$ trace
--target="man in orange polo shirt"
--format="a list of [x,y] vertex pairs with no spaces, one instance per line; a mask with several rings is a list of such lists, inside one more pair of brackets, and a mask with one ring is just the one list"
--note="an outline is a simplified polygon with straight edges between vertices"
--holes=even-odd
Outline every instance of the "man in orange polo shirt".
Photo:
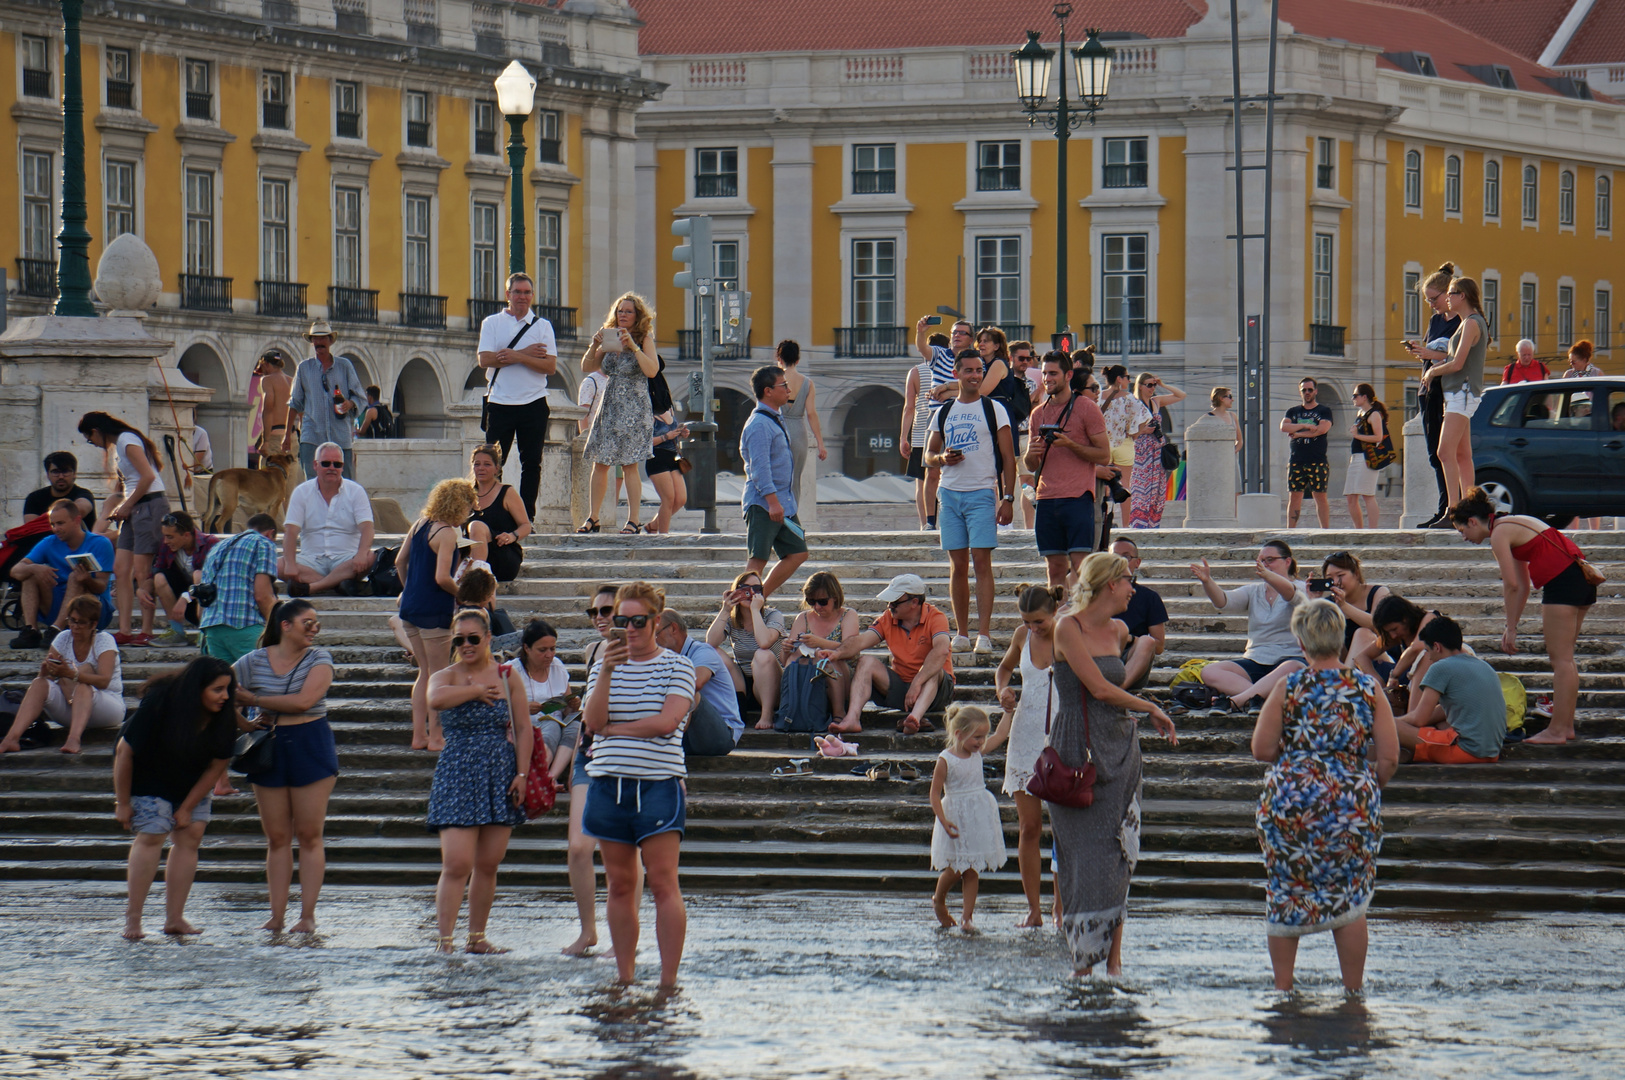
[[[897,729],[906,734],[933,730],[926,713],[945,709],[955,686],[950,651],[950,630],[946,615],[926,601],[926,586],[920,575],[904,574],[895,577],[877,599],[887,602],[889,608],[866,629],[834,650],[821,650],[818,655],[830,659],[857,660],[850,690],[847,716],[829,726],[831,732],[852,733],[862,731],[860,719],[864,703],[871,700],[885,708],[908,713]],[[889,661],[861,653],[883,643],[890,653]]]

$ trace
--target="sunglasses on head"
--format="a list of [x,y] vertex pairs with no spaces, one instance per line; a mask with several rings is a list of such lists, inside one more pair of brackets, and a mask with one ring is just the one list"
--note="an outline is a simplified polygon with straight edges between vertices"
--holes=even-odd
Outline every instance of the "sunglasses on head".
[[584,609],[586,614],[591,618],[608,618],[612,616],[614,612],[614,605],[606,605],[601,607],[588,607]]
[[618,628],[623,628],[630,626],[641,630],[645,628],[654,616],[645,614],[637,615],[615,615],[612,619],[613,625]]
[[161,526],[180,529],[182,526],[182,521],[176,514],[172,513],[165,515],[161,520]]
[[474,646],[480,645],[484,639],[482,635],[478,634],[472,634],[468,635],[457,635],[452,638],[452,644],[454,648],[459,648],[465,645]]

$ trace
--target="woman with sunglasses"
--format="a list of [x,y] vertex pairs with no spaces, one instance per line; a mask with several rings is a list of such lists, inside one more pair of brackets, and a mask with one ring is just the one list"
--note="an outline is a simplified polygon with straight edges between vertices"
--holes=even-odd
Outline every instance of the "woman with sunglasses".
[[274,727],[273,763],[269,771],[248,774],[268,844],[266,868],[272,916],[262,928],[276,932],[283,931],[293,872],[293,841],[298,839],[301,892],[301,917],[292,928],[293,933],[314,933],[316,907],[325,872],[324,829],[328,802],[339,772],[335,741],[327,719],[326,695],[334,677],[334,663],[327,649],[312,645],[321,628],[314,606],[302,598],[280,602],[271,612],[259,648],[240,658],[232,667],[237,677],[236,704],[252,710],[250,727]]
[[[827,571],[819,571],[810,576],[802,588],[802,610],[793,621],[782,645],[782,663],[786,666],[794,662],[812,662],[798,653],[802,645],[814,649],[836,650],[843,639],[857,634],[860,628],[859,617],[855,611],[844,606],[844,592],[836,575]],[[825,679],[833,717],[843,717],[846,711],[847,688],[851,673],[850,667],[845,661],[829,661],[826,666],[828,675]]]
[[467,952],[478,954],[506,952],[488,941],[486,927],[494,897],[497,871],[505,854],[513,827],[526,820],[523,808],[534,736],[528,713],[526,690],[517,667],[500,668],[490,653],[490,623],[483,610],[465,609],[456,613],[450,645],[451,664],[431,676],[427,699],[440,717],[447,742],[436,763],[427,813],[427,827],[441,839],[442,869],[436,891],[438,952],[451,952],[457,918],[466,892],[469,906]]
[[[567,860],[568,875],[572,893],[577,904],[580,929],[577,939],[561,950],[567,956],[581,956],[598,944],[596,920],[596,873],[594,858],[597,841],[583,832],[582,821],[590,780],[586,770],[592,741],[591,732],[581,729],[571,763]],[[585,612],[601,638],[586,648],[585,667],[590,672],[609,643],[617,586],[602,583],[596,590]]]
[[[740,713],[743,718],[750,698],[754,697],[761,707],[757,729],[772,729],[781,677],[781,669],[776,646],[786,632],[782,612],[766,606],[760,574],[747,570],[736,577],[730,590],[724,594],[719,612],[706,632],[706,641],[728,661],[737,692],[741,694]],[[732,658],[723,649],[725,640],[732,648]]]
[[445,643],[450,636],[457,583],[454,575],[463,557],[460,532],[478,502],[474,485],[468,480],[453,478],[439,481],[430,492],[419,519],[402,542],[395,564],[403,587],[397,607],[416,663],[417,673],[412,692],[412,749],[438,752],[444,745],[438,722],[426,699],[431,675],[451,662]]
[[1305,666],[1300,647],[1291,629],[1292,608],[1309,598],[1302,583],[1296,580],[1297,564],[1286,541],[1271,540],[1262,545],[1254,566],[1258,580],[1227,591],[1214,582],[1206,558],[1190,567],[1212,605],[1225,615],[1247,615],[1248,623],[1246,646],[1242,658],[1206,664],[1201,673],[1202,683],[1228,697],[1235,711],[1246,711],[1260,706],[1278,681]]
[[695,696],[695,673],[692,661],[657,644],[658,617],[664,608],[664,593],[642,581],[622,586],[616,593],[613,638],[588,676],[583,722],[595,737],[583,825],[586,833],[599,839],[608,886],[607,914],[620,982],[633,983],[639,930],[640,855],[655,902],[662,987],[674,987],[686,932],[686,913],[678,882],[679,847],[686,822],[685,762],[682,733]]

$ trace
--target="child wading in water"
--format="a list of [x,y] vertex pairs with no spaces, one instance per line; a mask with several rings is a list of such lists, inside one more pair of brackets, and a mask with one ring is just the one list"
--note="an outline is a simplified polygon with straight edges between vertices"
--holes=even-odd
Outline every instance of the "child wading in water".
[[986,712],[974,706],[956,703],[946,713],[948,747],[942,751],[934,769],[930,798],[936,821],[932,839],[931,868],[941,870],[933,900],[935,912],[943,928],[956,925],[947,907],[948,892],[956,882],[962,883],[962,927],[971,933],[980,872],[999,870],[1008,858],[997,801],[986,785],[981,750],[989,735],[990,723]]

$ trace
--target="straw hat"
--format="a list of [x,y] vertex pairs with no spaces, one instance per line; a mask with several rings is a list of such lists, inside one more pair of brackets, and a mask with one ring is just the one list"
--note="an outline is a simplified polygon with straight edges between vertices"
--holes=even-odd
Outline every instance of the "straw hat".
[[337,336],[327,321],[318,320],[313,322],[304,336],[307,340],[320,336],[326,336],[336,341]]

